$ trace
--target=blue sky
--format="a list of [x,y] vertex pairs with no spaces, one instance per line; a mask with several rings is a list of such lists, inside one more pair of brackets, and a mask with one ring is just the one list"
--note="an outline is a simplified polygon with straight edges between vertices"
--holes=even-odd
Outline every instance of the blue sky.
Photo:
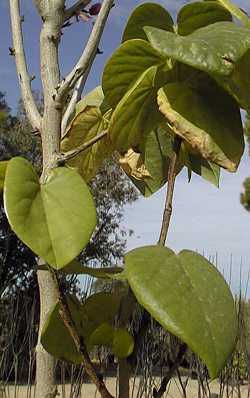
[[[213,255],[218,252],[219,267],[228,277],[229,271],[230,254],[233,256],[233,264],[234,290],[236,291],[239,284],[240,267],[242,263],[242,276],[246,281],[248,271],[250,267],[249,241],[250,233],[250,215],[240,206],[239,197],[243,182],[246,176],[250,175],[250,160],[246,154],[236,175],[224,172],[223,171],[219,190],[198,177],[194,176],[192,182],[188,185],[185,173],[181,174],[176,184],[174,211],[167,245],[177,250],[186,248],[204,252],[208,255]],[[128,242],[128,248],[155,243],[158,237],[164,198],[165,189],[162,190],[149,199],[141,199],[134,205],[126,209],[124,223],[127,228],[132,228],[135,232]],[[119,44],[122,30],[128,16],[134,7],[144,2],[137,0],[116,0],[116,5],[113,10],[102,41],[101,48],[105,53],[98,56],[86,87],[87,91],[98,85],[105,61]],[[11,44],[11,40],[8,7],[8,0],[0,0],[0,90],[6,92],[8,101],[14,111],[19,97],[19,90],[16,77],[14,61],[8,54],[8,48]],[[40,23],[33,6],[31,0],[21,0],[22,12],[25,16],[24,35],[30,74],[36,74],[37,78],[34,83],[34,88],[40,89],[40,82],[38,74],[39,66],[39,50],[38,46]],[[62,42],[61,51],[62,75],[65,75],[76,61],[81,51],[90,28],[88,24],[78,23],[71,29],[65,30]],[[188,1],[178,0],[162,0],[158,1],[175,14],[178,8]],[[250,5],[249,0],[238,0],[237,4],[244,8],[250,13]],[[68,1],[69,5],[73,1]]]

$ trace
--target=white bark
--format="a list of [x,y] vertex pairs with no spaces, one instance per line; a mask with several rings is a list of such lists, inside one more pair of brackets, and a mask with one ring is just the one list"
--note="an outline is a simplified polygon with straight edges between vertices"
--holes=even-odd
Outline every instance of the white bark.
[[53,357],[45,351],[43,347],[40,342],[42,330],[46,317],[50,310],[52,305],[57,301],[57,295],[54,286],[53,280],[49,272],[42,270],[38,270],[38,280],[40,292],[40,305],[41,309],[40,313],[39,334],[37,346],[36,351],[36,396],[43,398],[56,398],[55,373],[55,361]]
[[20,85],[23,102],[26,113],[34,131],[40,131],[41,125],[41,117],[38,110],[33,97],[31,86],[31,79],[28,72],[23,42],[22,29],[21,25],[22,21],[20,13],[20,5],[19,0],[9,0],[10,7],[10,11],[12,30],[13,47],[16,64],[17,72],[18,77]]
[[[44,0],[37,3],[37,7],[43,20],[43,25],[40,37],[40,49],[41,77],[43,86],[44,102],[44,112],[41,131],[43,154],[43,173],[41,179],[45,180],[48,170],[56,166],[56,160],[60,147],[62,109],[55,101],[53,96],[55,88],[59,83],[60,77],[58,54],[58,47],[61,36],[61,28],[64,18],[64,8],[65,2],[62,0]],[[37,391],[37,398],[54,398],[56,393],[54,371],[55,363],[54,358],[43,349],[39,339],[37,347],[36,369]],[[38,279],[40,294],[40,322],[39,329],[40,333],[43,328],[47,313],[57,302],[57,292],[52,275],[49,271],[38,271]]]

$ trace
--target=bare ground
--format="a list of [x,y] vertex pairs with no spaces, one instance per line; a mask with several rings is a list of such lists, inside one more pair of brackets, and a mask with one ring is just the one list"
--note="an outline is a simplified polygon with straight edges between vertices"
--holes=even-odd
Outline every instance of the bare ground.
[[[76,398],[99,398],[99,394],[97,393],[95,388],[92,384],[88,383],[83,383],[80,394],[78,396],[75,392],[72,396],[72,388],[69,384],[64,386],[60,385],[58,387],[58,397],[64,398],[68,398],[72,397]],[[35,398],[36,394],[35,387],[33,386],[28,388],[27,386],[16,386],[7,385],[2,392],[1,387],[0,388],[0,398]],[[177,380],[172,380],[168,391],[165,395],[165,397],[174,398],[182,398],[183,396],[181,389],[180,384]],[[198,398],[198,388],[197,381],[193,380],[189,380],[187,387],[187,398]],[[241,388],[239,393],[236,388],[232,392],[232,387],[230,387],[230,398],[234,398],[238,397],[243,398],[249,398],[248,392],[249,386],[244,384]],[[109,378],[105,381],[110,392],[115,396],[116,386],[116,378]],[[131,381],[131,393],[133,389],[133,398],[137,397],[138,386],[139,384],[139,379],[136,379],[135,382]],[[210,389],[211,393],[219,394],[219,383],[215,381],[210,383]],[[226,390],[222,397],[227,397]],[[145,397],[145,393],[141,396]],[[146,393],[147,397],[150,396]]]

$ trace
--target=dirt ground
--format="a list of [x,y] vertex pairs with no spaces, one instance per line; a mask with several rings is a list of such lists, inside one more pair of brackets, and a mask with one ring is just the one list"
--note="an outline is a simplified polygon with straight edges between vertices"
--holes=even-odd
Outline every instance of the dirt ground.
[[[87,383],[82,385],[81,394],[77,395],[77,394],[70,395],[72,394],[70,385],[63,386],[59,385],[58,388],[58,397],[65,398],[99,398],[99,394],[97,393],[95,387],[91,384]],[[18,386],[16,387],[8,385],[5,389],[3,393],[0,386],[0,398],[35,398],[35,387],[28,388],[25,386]],[[177,380],[172,380],[168,391],[165,395],[165,397],[174,398],[181,398],[184,396],[181,392],[180,385]],[[197,382],[194,380],[189,380],[187,390],[187,398],[198,398],[198,393]],[[241,387],[240,395],[235,389],[234,394],[230,393],[230,398],[234,398],[238,397],[243,398],[248,398],[248,384]],[[105,381],[110,392],[115,396],[116,386],[116,382],[115,378],[109,378]],[[137,395],[139,379],[137,379],[134,384],[131,380],[131,393],[133,389],[133,398],[137,398]],[[210,384],[211,393],[219,394],[219,384],[215,381]],[[225,391],[223,397],[227,396]],[[213,396],[216,398],[216,395]]]

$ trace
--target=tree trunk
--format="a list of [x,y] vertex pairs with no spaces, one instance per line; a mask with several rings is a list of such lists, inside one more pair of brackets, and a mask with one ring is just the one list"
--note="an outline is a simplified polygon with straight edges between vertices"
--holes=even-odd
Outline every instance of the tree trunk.
[[[43,172],[41,178],[41,184],[45,181],[49,171],[53,168],[57,166],[57,155],[60,149],[60,139],[61,131],[62,111],[60,107],[55,103],[54,98],[55,90],[60,81],[60,76],[58,54],[58,47],[61,35],[61,28],[64,16],[64,2],[61,0],[43,2],[40,10],[43,21],[43,25],[40,37],[40,51],[41,75],[43,87],[44,101],[44,112],[41,131],[43,154]],[[37,391],[36,398],[53,398],[56,396],[55,377],[55,361],[53,357],[42,348],[40,341],[40,336],[44,323],[46,317],[51,308],[56,304],[57,300],[56,289],[52,275],[49,271],[38,271],[38,280],[40,295],[40,314],[39,337],[37,348],[36,373]]]
[[51,308],[55,304],[57,296],[55,289],[54,282],[49,271],[39,270],[37,274],[38,278],[39,287],[40,293],[40,314],[39,333],[37,346],[36,351],[36,378],[37,382],[36,389],[36,396],[46,398],[56,398],[55,373],[55,358],[46,352],[41,344],[40,339],[43,326],[47,315]]

